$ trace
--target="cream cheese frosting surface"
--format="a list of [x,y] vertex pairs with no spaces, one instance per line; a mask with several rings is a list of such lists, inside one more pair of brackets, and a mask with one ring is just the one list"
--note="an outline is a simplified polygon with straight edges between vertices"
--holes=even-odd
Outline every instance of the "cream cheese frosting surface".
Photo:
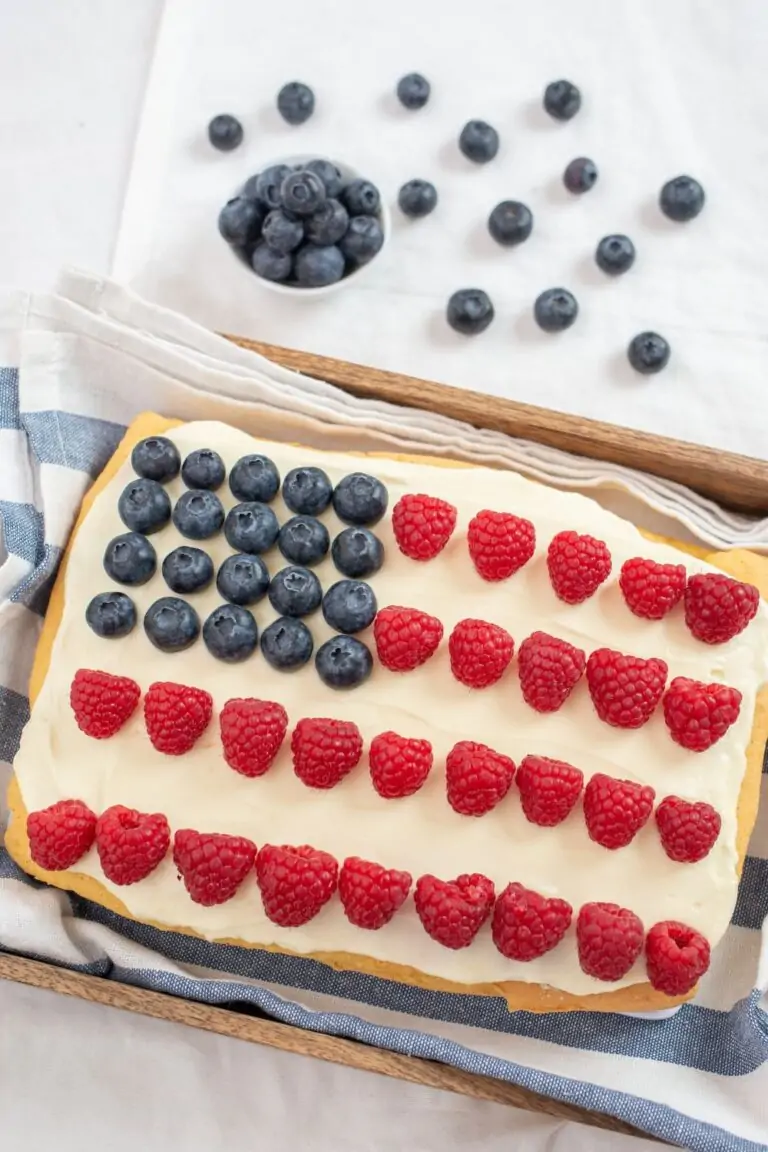
[[[167,432],[183,456],[196,448],[213,447],[230,467],[243,455],[257,450],[273,458],[282,476],[295,466],[317,464],[336,482],[351,471],[371,471],[387,485],[391,507],[404,492],[426,492],[458,507],[457,529],[441,556],[421,564],[399,554],[388,516],[374,529],[386,547],[385,565],[370,580],[380,607],[396,604],[423,609],[442,620],[445,638],[432,660],[408,674],[391,673],[376,662],[369,682],[348,692],[335,692],[322,684],[312,663],[293,675],[272,670],[259,653],[238,666],[218,662],[199,639],[188,651],[168,656],[153,648],[139,622],[152,601],[170,593],[160,574],[162,558],[185,541],[172,524],[152,536],[159,567],[150,583],[128,591],[136,604],[139,624],[127,638],[99,639],[85,624],[85,608],[94,594],[114,588],[101,565],[106,542],[125,530],[116,510],[119,494],[134,474],[128,460],[97,498],[71,549],[66,577],[64,614],[53,645],[50,668],[23,737],[14,768],[28,812],[74,796],[99,813],[114,803],[165,814],[172,828],[246,835],[258,844],[310,844],[337,857],[358,855],[390,867],[451,879],[464,872],[484,872],[500,891],[511,881],[569,901],[575,912],[588,901],[611,901],[633,909],[647,928],[661,919],[681,919],[717,943],[729,921],[737,891],[737,806],[757,691],[768,675],[768,612],[764,604],[744,634],[713,648],[692,638],[679,608],[657,623],[636,618],[625,605],[616,580],[623,560],[636,555],[685,564],[689,572],[714,570],[702,561],[641,537],[636,528],[584,497],[557,492],[506,472],[334,454],[258,440],[223,424],[197,422]],[[597,719],[583,678],[560,712],[539,715],[522,700],[514,662],[496,685],[480,691],[468,689],[451,676],[446,639],[458,619],[482,618],[507,628],[518,646],[533,630],[545,630],[589,651],[602,646],[667,661],[670,675],[731,684],[744,694],[739,719],[719,742],[702,754],[688,752],[671,741],[660,708],[642,729],[614,729]],[[425,935],[410,899],[388,926],[364,932],[348,923],[336,898],[303,928],[281,929],[266,918],[253,874],[228,903],[207,909],[191,902],[169,855],[149,878],[125,888],[105,879],[94,848],[75,868],[112,890],[136,918],[195,930],[209,939],[236,938],[299,952],[353,952],[465,984],[527,979],[581,996],[645,981],[642,959],[622,981],[605,985],[579,969],[573,926],[557,948],[529,964],[507,960],[495,949],[487,925],[469,948],[451,952]],[[652,819],[628,847],[612,852],[589,840],[580,805],[559,828],[540,828],[525,821],[514,785],[501,805],[479,819],[456,814],[446,802],[443,766],[447,752],[459,739],[483,742],[519,761],[528,753],[567,760],[590,777],[595,771],[653,786],[657,802],[669,794],[710,802],[722,816],[721,834],[708,857],[695,865],[673,863],[662,848]],[[69,685],[78,667],[132,676],[144,692],[157,679],[204,687],[214,698],[214,720],[192,750],[179,758],[162,755],[147,740],[141,707],[115,738],[97,742],[79,731],[69,707]],[[326,792],[305,787],[291,770],[290,729],[307,715],[353,720],[367,744],[385,729],[431,741],[436,759],[425,787],[409,798],[384,801],[371,786],[366,757],[343,783]],[[250,780],[229,769],[221,754],[216,711],[237,695],[275,700],[289,712],[289,735],[270,771]],[[476,574],[465,544],[468,521],[481,508],[512,512],[532,520],[538,537],[535,558],[509,580],[488,584]],[[544,557],[550,538],[565,528],[605,539],[612,554],[613,574],[592,598],[575,607],[558,601],[549,583]],[[214,587],[188,597],[203,620],[222,600]],[[218,566],[232,550],[221,534],[200,543]],[[307,619],[317,647],[332,633],[319,612]],[[328,558],[315,569],[325,589],[341,576]],[[276,615],[266,599],[252,609],[261,631]],[[286,563],[275,547],[264,557],[272,574]],[[330,509],[322,517],[332,536],[344,526]],[[237,503],[226,484],[218,492],[226,509]],[[273,506],[281,522],[291,515],[278,495]],[[166,487],[173,500],[185,489],[179,477]]]

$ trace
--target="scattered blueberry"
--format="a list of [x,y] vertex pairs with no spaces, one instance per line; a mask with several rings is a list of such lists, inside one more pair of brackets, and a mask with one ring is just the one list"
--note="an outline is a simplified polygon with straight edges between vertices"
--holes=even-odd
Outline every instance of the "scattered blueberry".
[[359,215],[351,218],[347,232],[339,243],[339,247],[344,256],[358,266],[367,263],[379,252],[384,242],[384,238],[381,226],[377,218],[373,216]]
[[214,117],[208,125],[208,135],[210,143],[217,149],[223,151],[231,151],[238,147],[243,139],[243,129],[241,124],[234,116],[227,114],[222,114]]
[[163,597],[154,602],[146,612],[143,623],[146,634],[153,645],[162,651],[172,653],[187,649],[196,641],[200,632],[200,622],[197,613],[185,600],[175,597]]
[[280,114],[286,122],[292,125],[300,125],[310,118],[314,110],[315,104],[314,92],[306,84],[294,81],[286,84],[280,89],[277,98],[277,107]]
[[653,374],[662,370],[668,362],[670,357],[670,346],[664,338],[656,333],[648,331],[639,334],[633,338],[628,347],[628,356],[631,366],[638,372],[645,375]]
[[597,180],[598,174],[597,168],[593,161],[587,158],[580,157],[573,160],[567,165],[563,175],[563,181],[567,190],[574,194],[582,194],[590,190]]
[[410,110],[418,110],[425,106],[430,96],[430,84],[420,73],[410,73],[401,78],[397,85],[397,96],[403,106]]
[[283,181],[291,173],[291,168],[285,164],[278,164],[270,167],[258,174],[249,178],[243,189],[243,195],[253,196],[269,210],[281,207],[281,190]]
[[296,515],[283,524],[278,535],[278,547],[283,556],[293,564],[311,566],[320,562],[329,551],[330,539],[327,528],[316,518],[305,515]]
[[352,636],[340,635],[331,638],[318,649],[315,659],[316,668],[321,680],[329,687],[336,689],[353,688],[365,681],[371,675],[373,660],[370,651],[364,643]]
[[364,215],[373,216],[380,210],[380,193],[374,184],[359,177],[346,186],[340,194],[339,198],[347,210],[350,216]]
[[469,120],[462,130],[459,139],[459,147],[464,156],[476,163],[486,163],[492,160],[497,154],[499,147],[499,135],[493,127],[484,121],[480,120]]
[[264,218],[264,209],[254,200],[240,196],[229,200],[221,210],[218,220],[218,227],[220,233],[228,243],[239,246],[245,246],[255,242],[259,238]]
[[450,298],[447,306],[446,317],[449,325],[456,331],[464,335],[475,335],[485,331],[494,318],[495,311],[489,296],[484,290],[476,288],[458,290]]
[[349,222],[349,216],[347,210],[338,199],[330,198],[325,200],[315,212],[306,220],[305,233],[308,240],[314,244],[323,246],[335,244],[346,233]]
[[297,172],[291,172],[285,178],[281,187],[281,199],[283,207],[290,212],[303,216],[312,215],[326,199],[326,192],[324,184],[320,177],[314,172],[304,169]]
[[131,457],[131,462],[135,472],[142,477],[163,483],[176,477],[179,473],[181,465],[181,458],[178,450],[171,440],[164,437],[147,437],[134,446]]
[[224,522],[224,534],[227,541],[235,551],[257,554],[267,551],[276,541],[279,530],[279,525],[274,512],[269,506],[260,502],[250,501],[238,504],[229,511]]
[[304,224],[294,216],[289,216],[283,209],[276,209],[269,212],[264,221],[262,228],[262,238],[272,251],[284,254],[293,251],[304,240]]
[[292,671],[306,664],[310,658],[313,650],[313,640],[310,631],[301,620],[288,617],[282,617],[272,622],[261,634],[261,649],[266,660],[274,668],[281,671]]
[[691,177],[683,175],[666,182],[660,191],[659,202],[662,212],[670,219],[676,222],[687,222],[696,217],[704,207],[705,199],[704,189],[698,181]]
[[425,180],[416,178],[409,181],[401,187],[398,196],[398,203],[401,210],[406,216],[413,218],[423,217],[431,213],[437,205],[438,197],[437,190],[433,184]]
[[572,293],[563,288],[554,288],[542,292],[535,301],[534,308],[534,317],[540,328],[547,332],[552,333],[562,331],[570,327],[577,318],[578,310],[578,304]]
[[181,476],[187,488],[215,490],[219,488],[224,481],[226,473],[225,465],[220,455],[212,449],[200,449],[192,452],[185,458],[181,470]]
[[377,600],[370,585],[360,580],[345,579],[336,582],[325,593],[322,603],[322,612],[326,621],[335,631],[348,634],[359,632],[370,626],[374,619],[377,611]]
[[291,512],[317,516],[326,509],[331,501],[333,490],[330,479],[324,471],[316,467],[301,467],[290,470],[283,481],[283,500]]
[[328,160],[320,158],[308,162],[304,165],[305,169],[314,173],[319,176],[324,185],[327,198],[337,198],[344,184],[343,176],[337,166]]
[[488,229],[493,239],[502,246],[512,246],[522,243],[530,236],[533,225],[533,216],[526,204],[512,200],[506,200],[497,204],[490,214],[488,221]]
[[166,491],[158,481],[143,478],[139,478],[128,483],[118,499],[118,512],[124,523],[131,531],[148,535],[162,529],[171,519],[171,501]]
[[307,568],[292,565],[278,571],[272,579],[268,592],[269,601],[276,612],[283,616],[298,617],[310,614],[318,608],[322,600],[322,588],[316,575]]
[[86,621],[95,634],[103,638],[120,638],[130,633],[136,624],[136,610],[133,601],[124,593],[111,591],[95,595],[86,608]]
[[180,534],[190,539],[199,540],[207,539],[215,535],[221,528],[224,521],[224,510],[220,500],[214,493],[206,490],[190,490],[181,495],[175,505],[172,516],[173,522]]
[[384,558],[384,550],[381,541],[367,528],[356,526],[344,529],[334,539],[331,550],[331,555],[336,568],[346,576],[352,578],[366,578],[380,569]]
[[262,242],[257,244],[251,255],[251,264],[254,271],[260,278],[275,282],[282,282],[288,279],[292,272],[293,262],[291,255],[274,252],[269,246]]
[[230,471],[229,485],[233,495],[240,501],[256,501],[267,503],[273,500],[280,488],[280,475],[273,461],[263,454],[249,454],[239,459]]
[[108,576],[118,583],[130,586],[144,585],[154,575],[157,563],[155,549],[147,538],[135,532],[129,532],[113,538],[106,547],[103,559],[103,565]]
[[269,586],[270,578],[266,566],[260,557],[242,553],[238,553],[227,557],[219,569],[216,582],[217,588],[222,597],[232,603],[244,606],[254,604],[263,598]]
[[319,247],[309,243],[298,251],[295,262],[295,273],[298,284],[303,287],[314,288],[326,286],[337,282],[342,279],[345,268],[345,261],[341,249],[334,245]]
[[205,622],[202,630],[203,640],[210,653],[216,658],[228,663],[238,663],[248,658],[256,648],[258,640],[258,630],[254,617],[246,608],[232,604],[224,604],[214,609]]
[[574,117],[580,109],[581,103],[581,94],[579,89],[568,80],[559,80],[551,83],[546,87],[543,101],[544,107],[548,114],[557,120],[566,121]]
[[183,545],[176,548],[165,557],[162,564],[162,574],[166,583],[173,592],[180,594],[186,594],[205,589],[211,584],[214,574],[214,566],[210,556],[204,550],[191,546]]
[[629,270],[635,261],[635,249],[633,243],[627,236],[619,234],[605,236],[598,244],[595,255],[596,262],[600,269],[609,275],[614,276],[619,275]]
[[334,510],[339,518],[347,524],[358,525],[371,525],[380,520],[386,511],[388,503],[388,491],[380,480],[368,474],[357,472],[345,476],[334,489],[332,500]]

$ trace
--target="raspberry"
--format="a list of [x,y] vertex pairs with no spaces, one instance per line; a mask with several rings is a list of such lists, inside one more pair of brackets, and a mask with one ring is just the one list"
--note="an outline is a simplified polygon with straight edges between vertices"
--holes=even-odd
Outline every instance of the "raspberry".
[[676,677],[672,681],[663,699],[664,717],[672,739],[686,749],[698,752],[705,751],[720,739],[739,716],[742,695],[738,690],[722,684],[707,684],[682,677]]
[[578,604],[590,597],[607,578],[611,571],[611,555],[605,543],[588,535],[580,535],[573,531],[564,531],[555,535],[549,545],[547,555],[547,565],[552,586],[558,598],[570,604]]
[[432,766],[433,756],[431,744],[425,740],[404,738],[390,730],[377,736],[372,740],[369,752],[370,773],[374,787],[383,798],[399,798],[411,795],[420,789],[425,782]]
[[701,976],[707,971],[710,961],[710,945],[702,934],[677,921],[665,921],[654,924],[648,932],[645,943],[647,975],[653,988],[670,996],[681,996],[691,991]]
[[95,670],[79,669],[75,673],[70,690],[70,702],[78,727],[87,735],[97,739],[109,738],[121,729],[136,709],[140,696],[140,688],[135,681],[127,677],[118,676]]
[[227,701],[220,713],[219,722],[225,760],[234,770],[247,777],[261,776],[269,769],[283,742],[286,733],[288,717],[284,708],[278,703],[250,698],[235,698]]
[[95,839],[96,816],[85,804],[77,800],[62,800],[45,809],[32,812],[27,816],[27,832],[31,856],[34,862],[44,869],[54,871],[70,869],[91,847]]
[[443,550],[455,529],[457,514],[456,508],[443,500],[423,494],[406,494],[397,501],[392,511],[392,525],[395,538],[401,552],[409,558],[419,561],[429,561]]
[[653,788],[598,773],[593,776],[586,785],[583,802],[584,814],[588,832],[591,839],[606,848],[614,850],[628,845],[637,833],[647,822],[652,812],[655,793]]
[[718,837],[721,826],[720,814],[709,804],[704,802],[689,802],[676,796],[666,796],[656,808],[655,817],[663,848],[670,859],[680,862],[695,863],[707,856]]
[[256,856],[256,847],[250,839],[223,834],[201,833],[188,828],[175,832],[173,850],[173,859],[192,901],[204,906],[211,906],[223,903],[232,898],[254,864]]
[[627,560],[622,566],[619,578],[620,588],[629,609],[636,615],[643,618],[657,620],[668,614],[682,598],[686,584],[686,568],[680,564],[660,564],[648,559],[636,557]]
[[362,755],[363,743],[359,729],[354,723],[335,719],[315,718],[302,718],[293,731],[291,742],[294,770],[299,779],[311,787],[327,789],[335,786],[356,767]]
[[522,693],[527,703],[538,712],[550,712],[558,710],[568,698],[584,672],[586,659],[584,651],[558,638],[537,630],[524,640],[520,647],[518,657],[518,668]]
[[705,643],[714,644],[722,643],[742,632],[757,613],[760,598],[758,589],[750,584],[740,582],[720,573],[691,575],[686,588],[684,602],[686,624],[694,636]]
[[468,527],[468,545],[471,558],[479,575],[486,581],[500,581],[509,577],[525,565],[534,554],[536,542],[535,529],[529,520],[507,513],[482,510],[472,519]]
[[156,868],[164,858],[170,845],[170,830],[166,817],[159,813],[145,814],[121,805],[114,805],[106,810],[97,820],[95,837],[97,850],[104,874],[116,885],[128,885],[142,880]]
[[305,845],[297,847],[267,845],[261,849],[256,859],[256,873],[266,915],[273,922],[284,927],[298,927],[310,921],[331,898],[336,890],[338,877],[338,864],[330,854]]
[[431,938],[448,948],[459,949],[470,945],[490,914],[494,903],[495,892],[493,882],[481,874],[462,874],[453,881],[443,881],[432,875],[423,875],[416,883],[414,898],[417,913],[425,930]]
[[459,741],[449,752],[446,761],[446,777],[448,802],[457,813],[473,816],[480,816],[494,808],[506,795],[512,782],[515,770],[514,761],[482,744],[469,741]]
[[501,627],[481,620],[467,619],[458,621],[449,638],[449,650],[451,669],[456,679],[471,688],[484,688],[497,682],[501,677],[512,659],[514,648],[513,638]]
[[562,899],[544,897],[518,883],[510,883],[499,896],[494,907],[492,922],[492,935],[494,943],[501,954],[512,960],[529,961],[543,955],[553,949],[561,940],[570,926],[573,913],[571,905]]
[[438,619],[417,609],[395,606],[389,606],[379,610],[374,621],[373,632],[379,660],[388,669],[394,671],[409,671],[423,664],[434,654],[443,636],[443,625]]
[[583,773],[568,763],[544,757],[529,755],[524,758],[519,767],[516,779],[523,811],[528,821],[539,826],[551,827],[562,823],[574,808],[581,794],[583,786]]
[[204,690],[171,682],[155,682],[150,686],[144,701],[144,713],[147,732],[152,745],[159,751],[168,755],[181,755],[190,750],[209,724],[212,713],[212,696]]
[[614,726],[633,729],[643,726],[651,717],[663,694],[666,683],[668,668],[664,661],[656,658],[644,659],[628,655],[606,648],[593,651],[587,660],[586,675],[589,691],[596,711],[600,719]]
[[405,901],[411,888],[412,878],[408,872],[384,868],[380,865],[357,857],[349,857],[343,863],[339,878],[339,895],[347,918],[355,926],[368,929],[379,929],[389,922]]
[[586,974],[605,981],[616,981],[622,978],[631,970],[643,947],[643,924],[633,912],[614,903],[586,903],[579,912],[576,929],[579,960],[581,968]]

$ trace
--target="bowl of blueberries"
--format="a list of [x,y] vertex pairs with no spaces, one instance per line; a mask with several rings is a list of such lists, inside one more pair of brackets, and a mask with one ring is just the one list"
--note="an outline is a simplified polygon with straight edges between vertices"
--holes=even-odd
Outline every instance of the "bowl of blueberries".
[[271,290],[296,297],[315,297],[334,291],[366,270],[383,249],[390,235],[390,217],[376,185],[347,163],[309,155],[280,158],[248,178],[236,194],[221,209],[218,222],[219,232],[237,257]]

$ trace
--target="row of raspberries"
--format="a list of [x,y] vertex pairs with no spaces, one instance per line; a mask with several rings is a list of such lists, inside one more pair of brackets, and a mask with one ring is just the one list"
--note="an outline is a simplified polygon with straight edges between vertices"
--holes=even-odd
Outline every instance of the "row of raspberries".
[[[346,858],[340,868],[332,855],[309,846],[266,845],[260,849],[245,837],[183,829],[173,835],[173,861],[193,902],[209,907],[231,900],[248,876],[254,872],[266,917],[281,927],[298,927],[315,918],[337,891],[346,917],[355,926],[372,931],[384,927],[404,904],[412,888],[412,874],[355,857]],[[454,950],[469,946],[489,919],[494,945],[505,958],[526,962],[542,956],[559,944],[572,924],[573,909],[566,900],[544,896],[517,883],[509,883],[497,898],[493,882],[482,874],[465,874],[447,882],[427,873],[416,881],[413,906],[427,934],[440,945]],[[27,828],[33,860],[48,871],[73,867],[95,843],[103,873],[117,886],[140,882],[156,869],[171,848],[171,832],[165,816],[114,805],[97,817],[83,802],[67,799],[28,816]],[[581,969],[598,980],[615,982],[629,973],[645,946],[647,974],[652,985],[669,996],[688,993],[709,965],[709,943],[700,933],[677,921],[658,922],[647,934],[636,914],[613,903],[584,904],[576,920],[576,941]]]
[[[698,574],[688,577],[683,564],[662,564],[638,557],[627,560],[620,570],[619,585],[626,604],[635,615],[652,620],[662,619],[682,600],[686,624],[697,639],[710,644],[723,643],[742,631],[755,616],[759,603],[758,589],[718,573]],[[482,510],[471,519],[467,531],[468,552],[481,579],[493,582],[507,579],[531,561],[536,549],[536,534],[533,522],[510,513]],[[551,585],[557,597],[568,604],[579,604],[592,596],[612,572],[612,558],[606,543],[594,537],[568,530],[557,533],[547,547],[546,561]],[[392,512],[392,527],[398,547],[406,556],[418,561],[430,561],[444,549],[456,527],[457,509],[446,501],[423,494],[407,494],[398,501]]]

